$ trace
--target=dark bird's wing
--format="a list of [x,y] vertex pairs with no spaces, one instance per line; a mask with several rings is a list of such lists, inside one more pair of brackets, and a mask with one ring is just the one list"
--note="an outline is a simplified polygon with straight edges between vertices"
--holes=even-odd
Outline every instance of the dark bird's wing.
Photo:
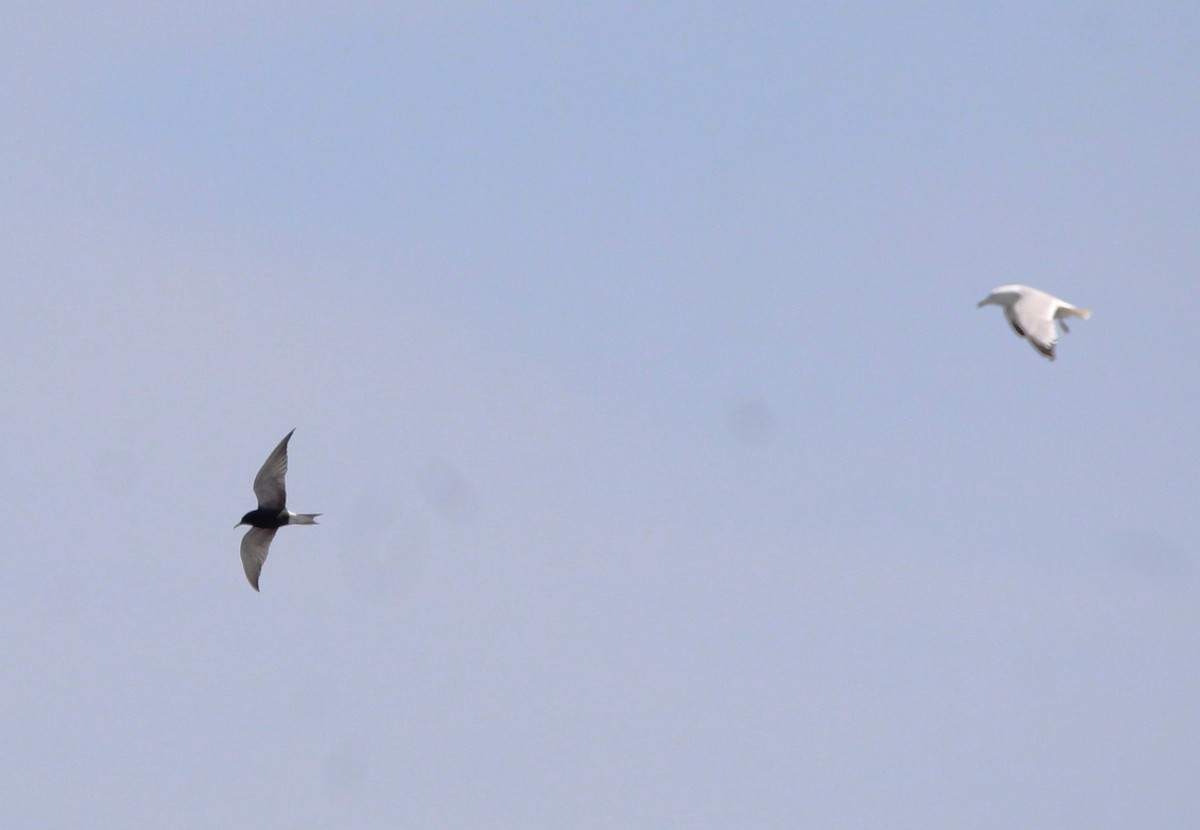
[[260,574],[269,551],[269,547],[276,533],[276,529],[267,529],[254,527],[244,535],[241,545],[241,557],[247,579],[253,588],[258,592]]
[[287,446],[294,429],[287,434],[270,454],[255,478],[253,489],[261,509],[282,510],[286,505],[285,475],[288,467]]

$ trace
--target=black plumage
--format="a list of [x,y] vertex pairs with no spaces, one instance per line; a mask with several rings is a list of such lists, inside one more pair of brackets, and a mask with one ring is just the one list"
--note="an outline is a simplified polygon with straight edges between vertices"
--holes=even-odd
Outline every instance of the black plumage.
[[287,446],[294,429],[287,434],[270,454],[255,478],[253,489],[258,501],[258,507],[244,515],[238,525],[252,525],[251,530],[246,533],[241,544],[241,556],[246,577],[255,591],[259,590],[259,578],[271,544],[277,529],[290,524],[316,524],[315,519],[322,514],[295,514],[286,508],[286,490],[284,481],[288,466]]

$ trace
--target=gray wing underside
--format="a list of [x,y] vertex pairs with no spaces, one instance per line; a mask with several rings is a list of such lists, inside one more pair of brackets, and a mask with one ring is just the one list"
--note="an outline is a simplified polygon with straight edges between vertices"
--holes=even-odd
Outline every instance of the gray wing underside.
[[286,505],[285,477],[288,466],[287,446],[294,429],[287,434],[270,454],[255,478],[253,489],[261,509],[283,510]]
[[244,535],[241,545],[241,558],[246,576],[253,589],[259,591],[259,577],[269,551],[269,547],[276,533],[276,529],[267,529],[254,527]]

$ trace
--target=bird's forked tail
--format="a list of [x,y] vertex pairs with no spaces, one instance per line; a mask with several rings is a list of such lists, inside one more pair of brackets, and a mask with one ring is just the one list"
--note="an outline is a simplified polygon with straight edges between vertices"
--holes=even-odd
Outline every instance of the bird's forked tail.
[[314,519],[323,514],[293,514],[289,516],[289,524],[294,524],[313,525],[318,523]]

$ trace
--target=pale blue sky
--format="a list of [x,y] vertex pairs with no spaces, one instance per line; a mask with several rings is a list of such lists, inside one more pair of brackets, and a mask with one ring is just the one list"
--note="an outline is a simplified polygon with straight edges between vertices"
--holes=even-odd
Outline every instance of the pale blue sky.
[[[201,10],[158,4],[9,4],[0,10],[1,410],[6,446],[0,518],[8,562],[0,593],[6,671],[0,674],[0,819],[6,827],[339,828],[1182,828],[1200,822],[1200,583],[1197,579],[1196,320],[1200,266],[1200,14],[1192,4],[828,4],[357,4],[211,3]],[[291,427],[290,507],[324,514],[319,527],[281,530],[256,595],[243,579],[234,522],[254,504],[249,485],[267,453]],[[1045,362],[977,300],[1005,282],[1027,282],[1094,310]]]

